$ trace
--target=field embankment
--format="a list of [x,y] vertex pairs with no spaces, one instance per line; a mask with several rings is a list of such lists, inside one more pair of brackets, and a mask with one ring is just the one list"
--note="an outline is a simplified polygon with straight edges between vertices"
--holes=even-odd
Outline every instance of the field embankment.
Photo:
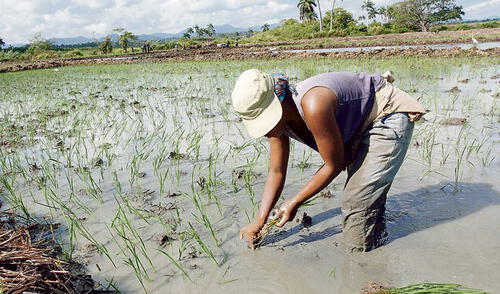
[[[336,58],[355,58],[376,56],[380,57],[403,56],[438,56],[457,57],[480,56],[500,56],[500,48],[498,47],[481,50],[475,48],[467,49],[455,47],[441,49],[423,47],[415,48],[407,48],[403,46],[413,46],[441,44],[472,44],[472,36],[481,43],[500,41],[500,28],[492,28],[461,31],[427,32],[417,32],[371,36],[342,37],[248,44],[243,44],[238,47],[226,48],[209,47],[174,49],[145,54],[134,54],[110,57],[106,56],[81,58],[65,58],[30,61],[5,62],[0,64],[0,72],[7,72],[36,69],[51,68],[70,65],[97,64],[133,63],[147,61],[177,61],[200,60],[217,60],[224,59],[228,60],[305,58],[306,57],[324,56]],[[291,53],[286,50],[297,50],[337,48],[352,48],[360,49],[332,52],[309,52]],[[372,47],[379,46],[376,50],[363,50],[364,47]],[[392,46],[385,49],[384,46]]]

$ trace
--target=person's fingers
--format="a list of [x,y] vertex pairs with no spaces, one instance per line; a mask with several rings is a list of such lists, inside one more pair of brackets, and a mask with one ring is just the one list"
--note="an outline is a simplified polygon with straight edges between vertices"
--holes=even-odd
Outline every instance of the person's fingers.
[[282,210],[274,209],[273,210],[271,214],[271,220],[273,220],[277,219],[282,216],[283,212]]
[[290,217],[288,213],[287,213],[283,214],[283,215],[280,221],[278,222],[276,226],[278,227],[282,227],[287,221],[288,223],[289,217]]
[[255,238],[253,234],[247,234],[246,243],[247,241],[247,247],[253,250],[254,248],[255,250],[255,245],[254,240]]

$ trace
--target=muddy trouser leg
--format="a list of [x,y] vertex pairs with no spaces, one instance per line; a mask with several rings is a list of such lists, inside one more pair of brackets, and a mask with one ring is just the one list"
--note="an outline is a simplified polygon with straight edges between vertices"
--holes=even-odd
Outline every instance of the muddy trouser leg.
[[343,229],[344,241],[351,251],[367,251],[376,248],[383,231],[383,215],[385,211],[386,197],[394,178],[404,159],[410,142],[413,130],[413,122],[410,122],[407,113],[393,113],[374,123],[364,134],[353,161],[348,167],[348,179],[346,183],[342,205]]

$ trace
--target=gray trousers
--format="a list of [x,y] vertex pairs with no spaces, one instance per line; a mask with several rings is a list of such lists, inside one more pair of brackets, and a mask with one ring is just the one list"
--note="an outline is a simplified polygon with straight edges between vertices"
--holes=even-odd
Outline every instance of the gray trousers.
[[414,123],[409,121],[408,113],[393,113],[374,123],[363,135],[362,140],[356,152],[354,159],[347,169],[348,173],[348,179],[346,183],[342,205],[343,231],[344,242],[351,251],[368,251],[377,247],[384,232],[384,226],[383,217],[385,210],[386,197],[395,176],[403,161],[410,143],[413,130]]

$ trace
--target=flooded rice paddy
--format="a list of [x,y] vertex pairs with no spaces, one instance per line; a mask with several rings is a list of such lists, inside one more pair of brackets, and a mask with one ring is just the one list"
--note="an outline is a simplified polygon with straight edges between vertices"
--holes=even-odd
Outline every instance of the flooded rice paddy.
[[[457,283],[495,293],[500,291],[500,171],[499,155],[500,97],[500,58],[409,58],[344,60],[314,59],[279,61],[145,63],[125,65],[84,66],[1,74],[0,79],[0,196],[3,210],[11,209],[24,218],[61,224],[58,236],[66,257],[83,262],[90,273],[105,286],[126,293],[232,293],[243,290],[247,293],[358,293],[372,281],[389,286],[400,286],[420,282]],[[254,218],[262,192],[268,163],[268,146],[265,139],[251,140],[232,110],[229,97],[235,80],[242,71],[253,67],[269,72],[285,72],[296,82],[318,73],[336,71],[394,72],[395,84],[419,99],[430,112],[416,126],[410,150],[389,194],[385,219],[388,234],[385,246],[364,254],[346,254],[341,242],[340,204],[345,174],[336,178],[312,204],[301,211],[312,217],[312,226],[306,228],[298,221],[268,235],[261,248],[251,252],[238,237],[238,230]],[[284,197],[292,197],[322,164],[320,156],[296,142],[292,148]]]
[[[440,49],[444,49],[459,48],[464,50],[468,50],[474,48],[478,49],[483,50],[500,47],[500,42],[483,42],[476,45],[469,43],[440,44],[413,45],[405,45],[383,46],[352,47],[340,48],[327,48],[309,49],[305,49],[285,50],[285,52],[292,53],[319,53],[342,52],[365,51],[371,51],[385,49],[417,49],[421,48]],[[274,48],[273,50],[278,50],[278,48]]]

